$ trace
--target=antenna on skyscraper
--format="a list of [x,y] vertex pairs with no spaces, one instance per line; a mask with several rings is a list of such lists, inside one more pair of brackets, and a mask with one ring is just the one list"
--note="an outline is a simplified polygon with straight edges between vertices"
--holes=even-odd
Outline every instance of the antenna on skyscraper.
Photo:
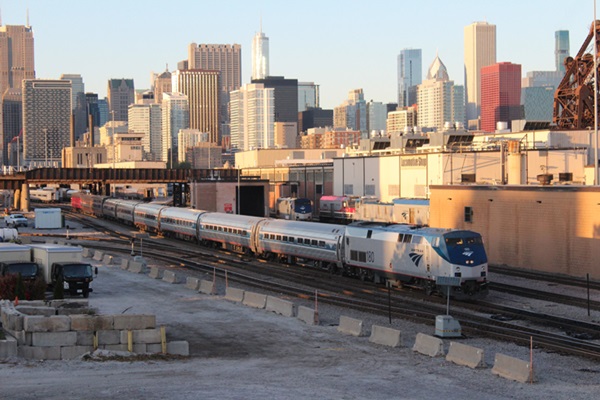
[[27,7],[26,14],[26,26],[28,27],[30,26],[29,21],[29,10]]
[[0,26],[2,26],[1,11],[0,9]]

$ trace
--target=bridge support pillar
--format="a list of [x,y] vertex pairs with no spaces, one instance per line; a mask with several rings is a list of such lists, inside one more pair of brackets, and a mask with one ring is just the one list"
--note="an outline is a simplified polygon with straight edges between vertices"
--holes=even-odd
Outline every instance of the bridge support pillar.
[[30,202],[29,185],[25,182],[22,186],[20,198],[20,210],[24,212],[28,212],[29,210]]

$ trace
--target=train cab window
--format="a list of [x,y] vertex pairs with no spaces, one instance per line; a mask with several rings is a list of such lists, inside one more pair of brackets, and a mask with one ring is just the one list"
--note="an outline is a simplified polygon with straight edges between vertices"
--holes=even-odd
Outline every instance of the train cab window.
[[398,242],[401,243],[402,243],[404,238],[404,234],[399,234],[398,237]]
[[404,235],[404,237],[403,242],[406,243],[410,243],[412,239],[412,236],[414,235],[408,234]]
[[439,237],[435,237],[432,241],[432,246],[435,247],[439,247]]
[[368,230],[367,233],[366,239],[367,238],[371,238],[372,234],[372,230]]
[[418,244],[422,243],[423,236],[419,236],[413,235],[411,242],[413,244]]
[[325,246],[325,242],[323,241],[319,241],[319,245],[318,243],[319,247],[320,247],[324,248]]

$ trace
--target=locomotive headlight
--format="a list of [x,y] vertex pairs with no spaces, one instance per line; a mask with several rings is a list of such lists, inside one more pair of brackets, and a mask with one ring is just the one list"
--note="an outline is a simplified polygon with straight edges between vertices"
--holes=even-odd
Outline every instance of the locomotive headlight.
[[455,271],[458,272],[460,272],[460,267],[456,267]]

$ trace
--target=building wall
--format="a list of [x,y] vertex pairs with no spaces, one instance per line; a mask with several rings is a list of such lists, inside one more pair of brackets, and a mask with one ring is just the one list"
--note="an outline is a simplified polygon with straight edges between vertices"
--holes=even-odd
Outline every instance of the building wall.
[[108,88],[107,93],[109,112],[115,114],[110,117],[116,121],[128,121],[128,107],[135,102],[135,91],[133,79],[112,79],[108,81]]
[[479,112],[481,91],[480,84],[480,74],[481,68],[496,63],[496,26],[485,22],[476,22],[469,25],[464,28],[464,48],[465,84],[466,112],[467,120],[477,119]]
[[[597,261],[600,257],[600,247],[597,242],[600,237],[600,189],[580,186],[538,187],[497,187],[465,186],[461,187],[431,186],[430,223],[435,227],[473,230],[482,234],[490,263],[540,271],[584,277],[588,273],[591,279],[600,279],[600,271],[597,267]],[[465,222],[465,207],[472,207],[472,222]]]
[[517,119],[521,119],[521,65],[503,62],[481,68],[481,129],[487,132],[495,132],[497,122],[507,122],[510,129],[511,121]]
[[[206,181],[201,182],[195,182],[190,184],[190,204],[193,209],[204,210],[211,212],[220,212],[237,214],[237,201],[236,194],[239,182]],[[262,187],[264,192],[264,198],[268,199],[269,186],[267,182],[254,182],[242,181],[239,183],[242,187],[255,186]],[[265,217],[267,214],[267,207],[265,204]],[[245,201],[242,197],[239,201]]]

